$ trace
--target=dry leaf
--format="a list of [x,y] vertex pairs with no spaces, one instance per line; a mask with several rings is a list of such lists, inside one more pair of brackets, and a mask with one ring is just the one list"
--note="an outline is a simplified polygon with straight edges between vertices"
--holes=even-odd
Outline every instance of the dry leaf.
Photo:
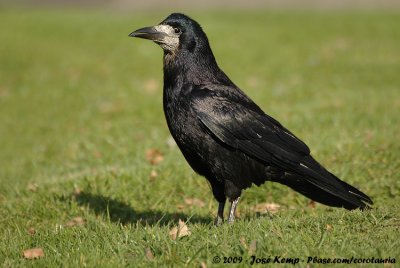
[[184,221],[183,221],[179,219],[179,222],[178,227],[174,227],[170,230],[169,234],[171,238],[171,239],[176,240],[176,238],[187,236],[191,235],[191,233]]
[[326,226],[326,230],[329,231],[331,231],[333,228],[331,224],[327,224]]
[[28,234],[32,235],[36,234],[36,230],[32,227],[31,226],[28,230]]
[[153,165],[156,165],[160,163],[164,160],[164,156],[163,155],[159,150],[155,149],[148,149],[146,152],[146,158],[149,163]]
[[239,240],[244,249],[246,249],[247,250],[249,255],[254,255],[255,252],[257,247],[257,243],[256,240],[254,240],[248,245],[247,246],[246,239],[244,236],[241,236]]
[[76,217],[74,218],[66,223],[66,224],[63,225],[66,227],[80,226],[85,224],[85,220],[81,217]]
[[150,248],[148,247],[146,248],[145,249],[145,255],[147,259],[151,261],[152,260],[154,259],[154,256]]
[[205,262],[201,261],[200,266],[200,268],[207,268],[207,266]]
[[76,187],[75,189],[74,187],[73,194],[75,196],[77,196],[81,194],[82,190],[78,187]]
[[308,204],[308,207],[313,208],[315,208],[316,204],[317,203],[313,200],[310,200]]
[[237,208],[236,213],[235,211],[236,218],[240,218],[241,216],[241,208]]
[[248,250],[248,255],[251,256],[255,254],[257,247],[257,242],[258,241],[254,240],[250,243]]
[[393,263],[384,263],[383,266],[386,267],[395,267],[391,264]]
[[192,206],[203,207],[205,206],[205,202],[197,198],[186,198],[184,201],[186,205]]
[[24,258],[29,259],[34,259],[42,257],[44,257],[44,252],[42,248],[31,248],[33,249],[28,249],[23,252],[23,254]]
[[253,211],[258,212],[263,214],[265,213],[269,213],[273,214],[278,212],[280,208],[280,205],[275,203],[260,203],[258,204],[252,208]]
[[27,189],[32,192],[36,192],[38,188],[38,185],[35,183],[30,183],[29,185],[28,183]]
[[155,179],[158,175],[158,174],[155,170],[151,170],[149,177],[150,181],[154,181]]
[[181,210],[181,209],[185,208],[185,205],[181,204],[179,204],[178,203],[177,208]]

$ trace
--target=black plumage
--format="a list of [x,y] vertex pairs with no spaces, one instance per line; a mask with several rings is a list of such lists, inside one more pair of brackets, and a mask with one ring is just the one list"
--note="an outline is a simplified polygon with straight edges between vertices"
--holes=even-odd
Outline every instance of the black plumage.
[[171,134],[191,167],[210,182],[214,196],[219,203],[217,223],[222,222],[224,205],[227,197],[231,203],[229,222],[233,222],[236,206],[242,191],[253,184],[260,185],[266,181],[274,181],[288,186],[311,199],[326,205],[349,209],[364,208],[373,203],[369,197],[352,186],[342,181],[319,164],[311,155],[308,146],[274,119],[266,114],[244,93],[234,84],[218,66],[211,50],[207,37],[198,23],[183,14],[173,13],[157,26],[143,28],[133,32],[130,36],[153,40],[164,49],[164,81],[163,102],[165,115]]

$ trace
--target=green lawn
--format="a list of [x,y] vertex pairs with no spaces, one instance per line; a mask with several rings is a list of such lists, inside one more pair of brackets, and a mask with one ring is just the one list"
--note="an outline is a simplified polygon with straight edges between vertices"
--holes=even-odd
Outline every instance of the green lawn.
[[[261,258],[280,256],[303,259],[298,265],[306,267],[308,256],[323,258],[396,258],[396,264],[400,263],[400,115],[400,12],[305,12],[288,11],[250,12],[195,12],[190,14],[201,23],[208,35],[216,57],[223,70],[268,113],[280,121],[309,145],[315,157],[337,175],[371,196],[376,205],[369,212],[349,211],[310,204],[309,200],[280,185],[269,183],[245,191],[238,208],[239,216],[234,226],[224,225],[217,228],[211,224],[217,207],[205,179],[198,176],[190,169],[176,146],[171,144],[162,109],[162,50],[149,42],[127,37],[132,30],[160,22],[168,13],[128,13],[80,11],[27,11],[2,9],[0,13],[0,260],[4,267],[32,266],[41,267],[61,267],[182,266],[199,267],[201,263],[211,267],[213,257],[243,257],[242,266],[247,266],[251,254]],[[168,231],[184,219],[192,235],[172,240]],[[273,203],[281,205],[276,214],[255,213],[254,207],[259,203]],[[45,256],[36,260],[25,260],[21,252],[34,247],[43,248]],[[148,149],[158,149],[165,159],[157,165],[152,165],[145,159]],[[77,216],[85,222],[79,224],[67,224]],[[30,227],[36,231],[29,235]]]

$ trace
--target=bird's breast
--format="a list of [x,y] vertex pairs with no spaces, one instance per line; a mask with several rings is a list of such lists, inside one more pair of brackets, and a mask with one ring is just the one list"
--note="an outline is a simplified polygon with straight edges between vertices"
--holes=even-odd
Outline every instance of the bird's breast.
[[176,140],[178,142],[185,142],[185,140],[190,139],[195,134],[195,130],[198,126],[197,119],[192,115],[189,103],[182,100],[178,98],[173,99],[175,100],[164,102],[164,111],[168,127],[172,135]]
[[194,152],[202,152],[201,144],[194,142],[202,139],[199,135],[203,133],[201,124],[200,123],[190,106],[190,98],[187,93],[187,89],[174,87],[175,88],[168,88],[164,87],[164,98],[163,103],[165,116],[169,130],[170,130],[171,134],[182,151],[185,150],[190,150]]

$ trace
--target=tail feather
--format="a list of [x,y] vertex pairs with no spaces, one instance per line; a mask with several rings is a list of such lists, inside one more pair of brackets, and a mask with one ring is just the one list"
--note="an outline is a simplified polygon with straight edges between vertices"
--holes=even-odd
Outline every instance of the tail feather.
[[342,181],[324,168],[310,156],[304,162],[300,167],[299,172],[287,174],[282,180],[277,181],[304,195],[313,200],[329,206],[339,207],[343,207],[347,209],[355,209],[357,208],[364,209],[373,204],[372,200],[364,193],[352,186]]

